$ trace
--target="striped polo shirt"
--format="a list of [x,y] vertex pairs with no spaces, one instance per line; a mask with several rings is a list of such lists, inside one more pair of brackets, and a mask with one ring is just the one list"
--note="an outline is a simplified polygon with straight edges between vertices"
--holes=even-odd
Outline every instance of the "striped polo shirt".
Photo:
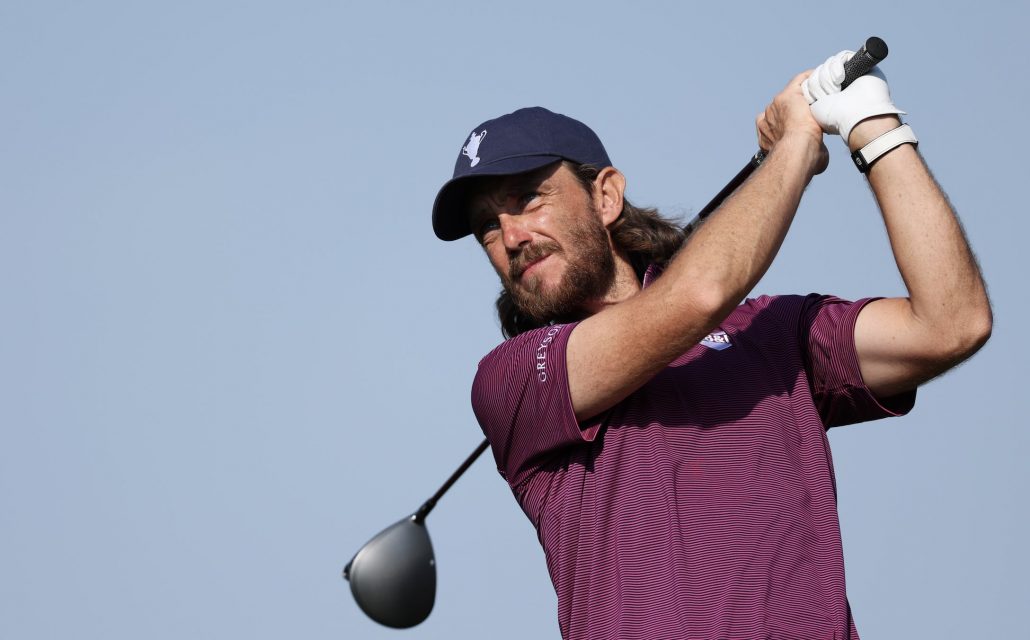
[[[498,469],[537,530],[557,596],[560,633],[568,639],[699,639],[837,640],[858,638],[846,595],[833,469],[826,428],[907,413],[914,403],[915,391],[879,402],[862,382],[854,345],[854,321],[867,300],[853,302],[814,294],[807,296],[762,297],[744,302],[713,332],[619,404],[585,423],[577,423],[570,400],[565,358],[565,345],[576,324],[547,326],[505,341],[481,361],[472,390],[473,409],[492,447]],[[651,269],[643,286],[655,276]]]

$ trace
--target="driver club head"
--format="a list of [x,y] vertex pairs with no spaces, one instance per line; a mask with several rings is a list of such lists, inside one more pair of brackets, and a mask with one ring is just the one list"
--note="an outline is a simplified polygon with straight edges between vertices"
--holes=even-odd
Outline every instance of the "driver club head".
[[361,548],[343,570],[343,577],[349,581],[352,593],[358,605],[369,617],[383,625],[394,628],[410,628],[422,622],[431,614],[435,599],[436,581],[435,561],[431,543],[425,524],[412,515],[381,531]]

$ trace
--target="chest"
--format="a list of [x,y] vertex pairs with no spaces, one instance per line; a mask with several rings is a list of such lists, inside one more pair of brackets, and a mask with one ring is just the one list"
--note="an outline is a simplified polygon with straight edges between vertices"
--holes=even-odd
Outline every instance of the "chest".
[[775,335],[726,327],[713,332],[699,343],[678,358],[629,398],[622,408],[621,422],[647,420],[658,417],[659,421],[702,426],[730,423],[755,413],[784,410],[800,396],[808,396],[804,365],[797,346]]

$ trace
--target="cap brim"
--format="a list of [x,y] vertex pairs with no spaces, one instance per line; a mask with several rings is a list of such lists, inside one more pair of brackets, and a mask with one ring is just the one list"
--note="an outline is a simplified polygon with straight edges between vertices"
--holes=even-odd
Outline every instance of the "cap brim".
[[464,207],[465,190],[475,178],[518,174],[528,172],[562,160],[562,158],[552,155],[534,155],[508,158],[495,161],[475,168],[473,172],[452,179],[443,185],[434,202],[432,218],[434,231],[441,240],[450,241],[459,239],[471,233],[468,221],[468,213]]

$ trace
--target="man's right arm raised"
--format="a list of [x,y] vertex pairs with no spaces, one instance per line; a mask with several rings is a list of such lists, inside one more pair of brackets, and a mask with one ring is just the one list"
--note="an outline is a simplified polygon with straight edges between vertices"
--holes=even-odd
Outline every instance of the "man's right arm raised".
[[580,422],[606,411],[639,388],[718,325],[743,300],[769,267],[785,236],[806,187],[813,176],[823,171],[828,161],[821,130],[802,94],[801,83],[808,73],[796,76],[757,118],[759,145],[769,153],[762,165],[687,241],[655,283],[626,300],[608,307],[582,321],[570,335],[566,354],[570,393],[576,417]]

